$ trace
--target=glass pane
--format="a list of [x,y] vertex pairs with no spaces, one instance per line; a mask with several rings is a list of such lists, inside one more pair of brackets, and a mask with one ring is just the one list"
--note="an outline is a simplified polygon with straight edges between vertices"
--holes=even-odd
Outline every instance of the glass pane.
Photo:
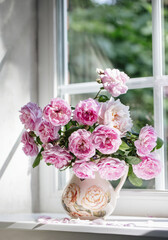
[[128,90],[127,94],[120,95],[119,97],[122,103],[126,105],[130,106],[131,118],[132,116],[134,126],[133,129],[135,131],[139,131],[143,126],[147,125],[146,124],[154,126],[154,121],[153,102],[153,89],[151,88],[147,88],[145,89],[140,89]]
[[68,30],[69,52],[69,67],[70,83],[81,82],[87,82],[94,81],[97,76],[95,72],[96,68],[117,68],[127,73],[131,77],[137,77],[152,76],[152,20],[151,13],[152,9],[150,1],[144,0],[135,1],[129,0],[90,0],[82,1],[70,0],[68,9],[69,25]]
[[[120,98],[121,102],[126,105],[130,106],[130,109],[131,117],[133,121],[133,126],[134,124],[133,130],[139,132],[140,129],[147,124],[152,125],[154,124],[153,107],[153,89],[151,88],[146,88],[148,89],[143,89],[129,90],[126,95],[121,95]],[[93,93],[91,94],[83,94],[71,95],[70,98],[70,102],[72,106],[74,106],[81,100],[82,100],[86,99],[90,97],[93,97],[97,94]],[[154,179],[147,181],[143,181],[143,185],[139,188],[148,189],[154,189],[155,185],[155,180]],[[124,188],[136,188],[131,184],[128,182],[130,181],[126,181]],[[113,186],[117,185],[117,181],[113,181]]]
[[164,87],[164,132],[165,134],[164,139],[164,143],[165,157],[165,161],[166,177],[166,189],[168,189],[168,87]]

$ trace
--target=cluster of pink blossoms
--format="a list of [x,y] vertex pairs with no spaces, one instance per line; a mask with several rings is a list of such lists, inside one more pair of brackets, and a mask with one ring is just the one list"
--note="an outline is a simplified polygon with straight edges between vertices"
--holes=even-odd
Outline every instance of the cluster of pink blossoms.
[[139,139],[134,142],[137,152],[137,154],[140,158],[143,161],[138,164],[133,166],[134,173],[135,173],[137,177],[147,180],[155,177],[160,173],[161,169],[161,163],[158,159],[158,157],[156,153],[154,152],[151,153],[152,150],[156,147],[157,135],[153,127],[147,125],[141,129],[139,136]]
[[[22,136],[22,138],[21,142],[24,143],[23,151],[29,156],[36,156],[38,152],[38,148],[33,136],[35,133],[38,137],[39,135],[40,141],[44,144],[46,144],[53,140],[57,140],[59,137],[58,131],[60,130],[61,125],[65,125],[66,123],[70,121],[71,115],[71,108],[68,103],[67,104],[64,100],[57,98],[53,99],[52,99],[51,103],[46,106],[42,112],[42,110],[37,104],[29,102],[28,104],[22,107],[20,111],[21,115],[20,114],[20,119],[26,130]],[[33,150],[32,146],[34,146]],[[27,136],[26,138],[24,137]]]
[[[125,173],[127,166],[125,159],[117,158],[115,154],[119,151],[124,139],[127,139],[127,133],[131,131],[132,125],[132,120],[130,116],[129,107],[121,103],[119,99],[115,101],[113,97],[116,97],[127,92],[127,88],[126,83],[129,78],[125,73],[121,72],[117,69],[108,69],[104,70],[98,69],[97,72],[104,88],[111,93],[112,97],[106,101],[99,101],[99,96],[94,99],[90,98],[79,102],[73,111],[70,105],[62,99],[56,98],[52,99],[50,103],[44,107],[43,111],[37,104],[31,102],[21,108],[20,113],[20,119],[26,130],[22,136],[23,150],[27,156],[37,156],[43,158],[48,165],[53,165],[59,169],[71,167],[76,175],[82,179],[95,177],[95,171],[98,171],[101,177],[108,180],[116,180],[122,177]],[[133,170],[137,177],[144,179],[150,179],[156,176],[161,170],[161,165],[154,152],[151,153],[156,146],[157,136],[152,126],[146,126],[140,130],[139,138],[134,143],[134,148],[136,148],[136,154],[142,161],[138,164],[133,166]]]

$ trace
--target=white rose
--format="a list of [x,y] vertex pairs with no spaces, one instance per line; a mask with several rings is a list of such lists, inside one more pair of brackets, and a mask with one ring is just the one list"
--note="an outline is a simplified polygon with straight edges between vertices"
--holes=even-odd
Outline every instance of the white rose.
[[121,135],[121,137],[125,136],[126,132],[131,130],[132,124],[132,120],[130,117],[129,107],[121,103],[119,99],[115,101],[112,97],[110,100],[102,104],[100,108],[98,122],[100,124],[108,125],[116,128],[120,131]]

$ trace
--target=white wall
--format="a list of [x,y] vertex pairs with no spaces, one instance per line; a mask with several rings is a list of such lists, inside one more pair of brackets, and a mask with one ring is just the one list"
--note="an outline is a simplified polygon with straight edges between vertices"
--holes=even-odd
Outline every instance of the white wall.
[[[36,102],[37,77],[36,38],[36,4],[35,0],[0,0],[0,117],[0,196],[0,213],[25,212],[32,212],[32,196],[31,192],[33,187],[31,169],[31,160],[26,157],[22,151],[22,145],[20,144],[13,156],[8,156],[17,139],[23,127],[19,119],[19,111],[22,106],[31,100]],[[6,170],[2,171],[7,167]]]

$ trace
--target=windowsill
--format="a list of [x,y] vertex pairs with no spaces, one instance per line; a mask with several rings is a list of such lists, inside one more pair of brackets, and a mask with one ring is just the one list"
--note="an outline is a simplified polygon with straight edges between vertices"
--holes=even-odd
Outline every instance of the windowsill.
[[116,235],[137,236],[143,236],[168,238],[168,218],[152,218],[134,217],[130,217],[112,216],[107,219],[113,225],[90,225],[79,223],[80,224],[66,223],[42,224],[36,221],[41,216],[49,216],[54,219],[57,218],[62,219],[60,218],[68,217],[67,215],[59,214],[12,214],[8,215],[4,214],[0,214],[0,229],[15,229],[20,230],[47,231],[73,232],[88,233],[92,233],[97,234],[95,233],[108,234]]

